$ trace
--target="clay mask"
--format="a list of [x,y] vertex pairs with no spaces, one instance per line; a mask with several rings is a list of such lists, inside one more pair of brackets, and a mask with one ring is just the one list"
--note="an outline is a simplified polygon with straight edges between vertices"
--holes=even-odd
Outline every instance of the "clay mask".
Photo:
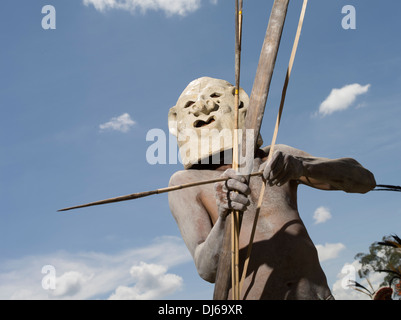
[[[168,119],[170,132],[177,137],[181,158],[185,168],[188,169],[194,164],[201,163],[208,163],[210,157],[219,156],[222,151],[228,151],[226,153],[232,149],[232,141],[234,125],[234,99],[235,87],[226,81],[207,77],[203,77],[192,81],[185,89],[180,96],[175,106],[170,109]],[[245,117],[249,102],[249,97],[242,88],[239,93],[239,107],[238,126],[240,129],[244,127]]]

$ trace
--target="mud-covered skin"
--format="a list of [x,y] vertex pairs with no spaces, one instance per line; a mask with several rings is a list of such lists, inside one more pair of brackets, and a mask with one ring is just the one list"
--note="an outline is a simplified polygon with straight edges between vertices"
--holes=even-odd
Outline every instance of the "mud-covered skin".
[[[342,190],[349,192],[365,193],[374,188],[376,184],[373,175],[356,161],[349,158],[336,159],[316,158],[302,151],[283,145],[277,145],[271,162],[266,164],[268,147],[262,156],[254,161],[254,171],[264,170],[264,176],[267,180],[267,185],[255,235],[252,253],[245,282],[241,294],[241,299],[328,299],[331,294],[317,256],[317,252],[300,217],[297,206],[297,190],[299,183],[324,190]],[[177,172],[171,177],[170,185],[177,185],[201,180],[218,178],[223,175],[232,177],[226,182],[194,187],[169,193],[169,205],[185,242],[193,257],[197,269],[201,277],[207,281],[214,283],[226,220],[230,213],[230,208],[241,210],[246,209],[243,218],[240,237],[240,257],[241,269],[244,261],[263,177],[252,177],[248,186],[242,182],[242,176],[236,176],[228,166],[222,166],[216,169],[186,170]],[[228,192],[230,188],[240,194]]]

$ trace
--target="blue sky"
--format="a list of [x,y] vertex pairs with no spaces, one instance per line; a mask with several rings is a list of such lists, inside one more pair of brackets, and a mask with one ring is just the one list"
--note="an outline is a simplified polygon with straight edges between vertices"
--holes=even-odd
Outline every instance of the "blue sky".
[[[147,132],[156,128],[168,134],[167,114],[186,85],[195,78],[208,75],[234,82],[234,2],[201,0],[154,1],[151,8],[142,0],[99,0],[49,1],[5,0],[0,4],[0,109],[0,213],[0,297],[28,299],[211,299],[214,287],[199,278],[169,209],[166,194],[127,202],[83,209],[62,214],[55,211],[64,207],[131,193],[165,187],[174,172],[182,169],[181,163],[149,165],[145,154],[153,142],[146,140]],[[315,156],[332,158],[353,157],[374,173],[378,183],[399,185],[401,181],[399,170],[401,143],[401,82],[400,3],[394,0],[376,1],[324,1],[310,0],[289,88],[277,142],[304,150]],[[321,262],[335,296],[340,299],[360,299],[362,294],[341,288],[341,271],[344,265],[353,264],[355,254],[367,251],[370,244],[386,235],[401,233],[400,194],[388,192],[372,192],[362,195],[320,191],[301,187],[299,193],[299,209],[310,235],[319,250]],[[244,13],[241,85],[250,94],[271,7],[272,1],[244,1]],[[261,132],[266,144],[270,142],[302,1],[293,1],[290,5]],[[352,4],[356,10],[356,30],[342,29],[342,7]],[[42,29],[42,7],[51,4],[56,10],[56,29]],[[45,265],[53,266],[56,278],[56,288],[47,290],[41,281],[50,274],[41,272]],[[321,214],[319,224],[314,217],[316,211]],[[330,111],[325,115],[320,107]]]

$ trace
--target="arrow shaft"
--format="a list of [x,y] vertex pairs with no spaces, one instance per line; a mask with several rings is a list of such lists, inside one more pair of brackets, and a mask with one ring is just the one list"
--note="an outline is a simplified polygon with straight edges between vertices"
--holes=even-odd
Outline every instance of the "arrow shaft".
[[[223,177],[225,178],[219,178],[194,182],[189,183],[180,185],[167,187],[154,190],[136,193],[97,201],[75,206],[64,208],[57,211],[61,212],[81,208],[112,203],[119,202],[136,199],[152,195],[165,193],[183,189],[197,186],[215,183],[225,181],[229,178]],[[250,175],[251,177],[260,176],[262,175],[262,172],[255,172]]]

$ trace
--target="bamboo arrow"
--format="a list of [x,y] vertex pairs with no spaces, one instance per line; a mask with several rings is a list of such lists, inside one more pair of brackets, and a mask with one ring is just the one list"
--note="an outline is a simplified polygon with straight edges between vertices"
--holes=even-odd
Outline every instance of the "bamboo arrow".
[[[192,187],[220,182],[228,180],[228,177],[219,178],[208,180],[193,182],[185,184],[157,189],[150,191],[141,192],[102,200],[97,201],[75,206],[59,209],[58,212],[68,211],[70,210],[87,207],[106,204],[136,199],[152,195],[165,193]],[[251,173],[250,177],[261,176],[262,172]]]
[[[243,0],[236,0],[235,7],[235,81],[235,104],[234,121],[233,144],[233,158],[232,167],[234,170],[238,170],[239,164],[239,151],[238,130],[239,102],[240,78],[241,50],[242,26],[242,16]],[[233,300],[239,300],[240,296],[239,263],[239,237],[241,222],[239,210],[233,210],[231,214],[231,241],[232,261],[231,259],[232,294]]]
[[[57,210],[58,212],[62,212],[81,208],[93,206],[132,200],[149,196],[159,194],[170,192],[187,188],[192,187],[209,184],[225,181],[229,178],[218,178],[216,179],[199,181],[180,185],[176,186],[172,186],[148,191],[135,193],[97,201],[75,206],[65,208]],[[377,185],[373,191],[394,191],[401,192],[401,186],[387,185]],[[251,174],[250,173],[250,177],[262,176],[263,172],[256,172]]]

